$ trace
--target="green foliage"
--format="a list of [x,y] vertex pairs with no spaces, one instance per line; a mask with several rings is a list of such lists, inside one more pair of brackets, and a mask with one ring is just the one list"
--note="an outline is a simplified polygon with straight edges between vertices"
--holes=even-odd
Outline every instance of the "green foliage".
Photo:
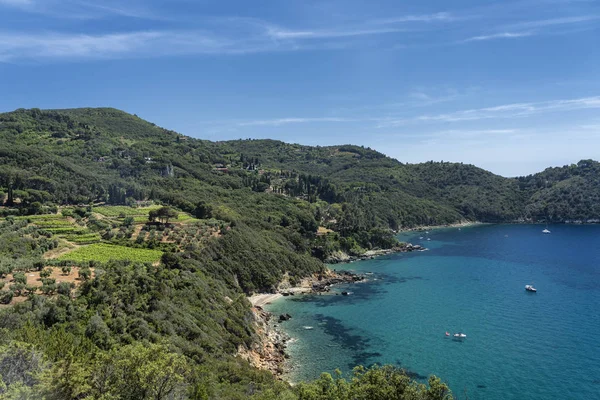
[[79,278],[84,281],[86,281],[90,279],[92,274],[91,269],[87,266],[80,268],[78,272]]
[[13,280],[15,284],[21,284],[25,285],[27,283],[27,279],[26,275],[22,272],[16,272],[13,276]]
[[418,384],[409,378],[403,371],[391,366],[375,367],[368,369],[361,367],[355,368],[353,378],[349,381],[345,380],[338,374],[335,379],[329,373],[323,373],[319,379],[310,383],[302,383],[296,388],[297,400],[406,400],[449,400],[454,399],[447,386],[434,376],[429,378],[428,385]]
[[41,271],[40,272],[40,278],[48,278],[50,277],[52,273],[52,269],[48,268],[46,268]]
[[12,300],[14,296],[14,294],[12,290],[0,290],[0,304],[9,304]]
[[58,260],[66,260],[80,263],[90,261],[107,262],[111,260],[131,260],[143,262],[154,262],[160,259],[162,252],[157,250],[153,250],[132,248],[99,243],[80,247],[69,253],[62,255]]

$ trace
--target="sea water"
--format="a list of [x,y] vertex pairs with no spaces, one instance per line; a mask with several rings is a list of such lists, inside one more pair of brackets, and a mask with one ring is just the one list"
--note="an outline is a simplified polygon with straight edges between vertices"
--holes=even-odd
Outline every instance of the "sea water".
[[[555,225],[549,227],[551,234],[542,234],[543,225],[486,225],[460,229],[454,228],[409,234],[401,238],[428,247],[428,251],[396,254],[371,260],[330,267],[368,274],[366,282],[335,287],[333,295],[303,295],[283,298],[266,307],[274,313],[290,313],[293,318],[279,326],[293,338],[288,346],[291,370],[288,377],[291,381],[315,379],[324,371],[331,372],[338,368],[347,375],[354,365],[391,364],[404,368],[415,378],[424,381],[431,374],[441,377],[459,399],[600,399],[600,226]],[[444,333],[466,333],[466,340],[456,340]],[[525,292],[525,284],[534,284],[538,293]],[[342,291],[352,292],[349,296],[340,295]]]

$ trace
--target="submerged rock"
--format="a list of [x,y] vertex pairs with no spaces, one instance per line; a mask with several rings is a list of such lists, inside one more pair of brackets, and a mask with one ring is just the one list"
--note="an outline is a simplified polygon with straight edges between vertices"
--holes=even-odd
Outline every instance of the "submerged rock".
[[281,314],[279,317],[279,322],[281,322],[286,321],[292,318],[291,315],[286,313],[287,314]]

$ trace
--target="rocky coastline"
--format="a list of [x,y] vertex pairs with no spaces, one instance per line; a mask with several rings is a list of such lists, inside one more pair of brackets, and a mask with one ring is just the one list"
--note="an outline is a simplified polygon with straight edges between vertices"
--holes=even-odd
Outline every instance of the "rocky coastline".
[[350,255],[344,252],[337,252],[328,257],[324,262],[328,264],[332,264],[347,263],[362,260],[372,259],[383,255],[387,255],[395,253],[418,251],[423,251],[427,249],[419,245],[414,245],[410,243],[404,243],[389,249],[370,250],[360,255]]
[[281,329],[279,325],[292,318],[292,315],[286,314],[276,316],[265,310],[263,306],[280,297],[310,294],[325,294],[331,292],[332,286],[344,283],[353,283],[363,281],[366,277],[349,271],[336,271],[326,270],[325,272],[303,279],[299,286],[291,286],[284,280],[275,293],[256,294],[250,297],[253,326],[257,335],[257,339],[250,349],[240,346],[237,355],[246,360],[253,366],[257,368],[270,371],[275,376],[281,380],[286,371],[284,362],[288,356],[286,352],[287,344],[291,338]]
[[437,229],[452,228],[459,228],[480,225],[485,224],[477,221],[461,221],[461,222],[439,225],[429,225],[431,226],[426,225],[418,226],[407,228],[399,228],[398,233],[406,232],[419,231],[428,231]]

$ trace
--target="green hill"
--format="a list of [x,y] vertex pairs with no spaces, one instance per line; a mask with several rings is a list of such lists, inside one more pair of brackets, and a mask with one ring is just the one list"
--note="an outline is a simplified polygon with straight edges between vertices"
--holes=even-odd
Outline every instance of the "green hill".
[[[213,142],[189,138],[113,108],[60,110],[20,110],[0,115],[0,223],[0,383],[0,398],[13,390],[10,398],[91,399],[175,398],[336,399],[330,377],[292,389],[234,357],[239,348],[251,349],[258,341],[246,295],[256,291],[272,291],[284,276],[293,283],[306,276],[324,271],[323,260],[338,250],[353,254],[397,245],[393,230],[412,226],[446,224],[465,220],[491,222],[550,219],[555,221],[600,219],[600,171],[598,163],[591,160],[517,179],[506,179],[470,165],[443,163],[405,164],[370,149],[354,146],[309,147],[268,140]],[[389,368],[362,371],[346,390],[361,394],[371,378],[399,385],[415,399],[441,399],[446,392],[437,380],[430,381],[432,389],[410,385],[408,378]],[[68,277],[73,266],[80,273],[73,283],[55,281],[59,268]],[[39,275],[42,287],[33,287],[25,274]],[[17,361],[24,367],[16,372],[5,367]]]

